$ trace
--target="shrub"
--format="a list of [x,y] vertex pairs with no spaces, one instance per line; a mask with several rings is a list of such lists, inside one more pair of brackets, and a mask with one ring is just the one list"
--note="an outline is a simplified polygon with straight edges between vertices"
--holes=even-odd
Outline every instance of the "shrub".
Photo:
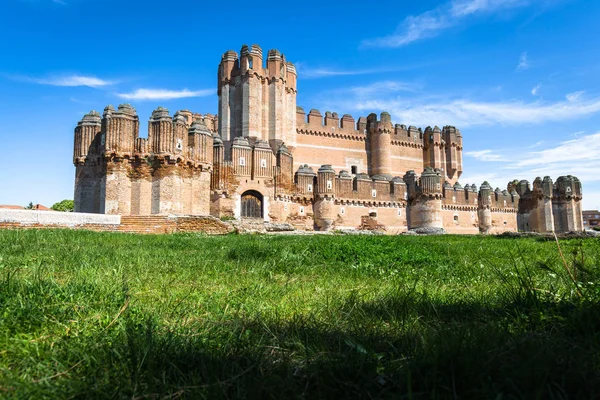
[[74,200],[69,200],[65,199],[52,205],[51,208],[52,210],[66,212],[73,212],[74,210]]

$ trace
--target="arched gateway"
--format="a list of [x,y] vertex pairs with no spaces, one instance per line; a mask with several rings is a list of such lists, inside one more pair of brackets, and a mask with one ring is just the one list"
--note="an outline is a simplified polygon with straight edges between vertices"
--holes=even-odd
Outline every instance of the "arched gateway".
[[263,218],[263,196],[259,192],[250,190],[243,193],[241,197],[241,218]]

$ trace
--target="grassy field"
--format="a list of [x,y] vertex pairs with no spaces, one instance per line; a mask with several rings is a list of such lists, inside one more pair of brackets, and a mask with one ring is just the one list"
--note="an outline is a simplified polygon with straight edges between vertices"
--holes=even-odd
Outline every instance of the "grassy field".
[[555,242],[532,238],[479,237],[249,236],[204,237],[195,235],[145,236],[62,230],[0,231],[0,398],[123,398],[146,399],[173,398],[404,398],[553,399],[600,398],[600,239],[561,240],[562,259]]

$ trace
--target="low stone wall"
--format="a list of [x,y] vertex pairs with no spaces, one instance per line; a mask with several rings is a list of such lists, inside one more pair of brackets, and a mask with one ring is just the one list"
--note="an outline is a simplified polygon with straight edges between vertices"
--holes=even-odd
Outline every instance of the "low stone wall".
[[121,223],[121,216],[117,215],[92,214],[88,213],[59,212],[53,211],[20,210],[0,209],[0,227],[68,227],[73,228],[90,226],[100,229],[105,227],[109,230],[114,227],[118,227]]
[[146,216],[127,216],[81,213],[42,211],[0,209],[0,229],[21,228],[64,228],[100,231],[154,234],[166,234],[180,232],[200,232],[212,235],[226,234],[232,232],[236,229],[231,225],[211,216],[154,215]]

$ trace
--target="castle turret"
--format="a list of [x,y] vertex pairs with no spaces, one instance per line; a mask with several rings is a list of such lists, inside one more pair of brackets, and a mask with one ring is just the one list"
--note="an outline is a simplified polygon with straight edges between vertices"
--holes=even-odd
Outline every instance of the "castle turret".
[[427,127],[424,134],[424,166],[433,168],[445,170],[445,155],[442,150],[445,148],[445,142],[442,137],[441,130],[436,126],[433,128]]
[[121,104],[116,111],[109,109],[109,112],[105,113],[105,152],[121,155],[131,155],[135,149],[135,142],[139,135],[139,120],[135,109],[129,104]]
[[[430,167],[426,167],[414,189],[410,187],[416,184],[412,181],[415,177],[413,170],[406,174],[404,179],[407,186],[409,203],[410,207],[408,220],[410,229],[420,228],[443,229],[443,222],[441,214],[442,204],[442,183],[443,179],[440,170],[434,169]],[[410,195],[414,190],[414,196]]]
[[335,194],[335,172],[331,165],[324,165],[319,168],[317,175],[317,184],[315,192],[314,215],[316,229],[322,231],[327,231],[333,228],[335,220],[337,215],[334,202]]
[[155,154],[160,155],[173,154],[174,147],[173,122],[167,109],[159,106],[152,114],[150,119],[149,126],[148,138],[150,142],[151,150]]
[[213,162],[213,154],[214,150],[213,145],[213,134],[208,129],[204,121],[200,120],[193,123],[188,132],[188,144],[189,148],[188,153],[188,158],[193,162],[212,164]]
[[580,231],[584,230],[581,205],[582,193],[581,183],[578,178],[569,175],[559,177],[553,189],[554,194],[553,203],[553,210],[555,229],[558,232]]
[[231,140],[235,137],[236,111],[235,107],[237,98],[236,97],[237,93],[236,89],[235,78],[239,71],[238,54],[231,50],[224,53],[221,59],[218,71],[218,83],[217,88],[219,99],[218,105],[219,127],[219,132],[225,142]]
[[85,162],[88,155],[97,154],[98,139],[100,138],[102,125],[100,114],[95,111],[92,111],[84,116],[75,129],[74,136],[74,150],[73,161],[76,165]]
[[213,166],[211,182],[211,189],[217,191],[224,189],[224,177],[225,173],[224,166],[224,144],[220,136],[215,133],[213,136]]
[[244,45],[240,52],[240,57],[233,51],[228,51],[222,56],[218,76],[219,112],[219,130],[223,140],[227,143],[238,137],[246,137],[251,141],[258,140],[268,141],[274,154],[283,142],[293,150],[296,143],[296,70],[293,64],[286,61],[284,56],[278,50],[270,50],[267,54],[266,69],[263,64],[263,50],[257,45]]
[[313,197],[315,190],[316,178],[316,174],[311,167],[305,164],[299,168],[296,172],[295,177],[296,186],[298,194]]
[[394,130],[389,112],[382,112],[378,122],[376,114],[370,114],[367,118],[367,129],[370,141],[371,161],[371,174],[374,176],[382,175],[391,178],[392,177],[391,156],[391,135]]
[[293,184],[293,158],[291,153],[285,144],[282,144],[277,151],[276,156],[276,165],[278,170],[276,183],[278,192],[281,193],[283,192],[290,193],[293,191],[292,182]]
[[478,202],[478,210],[479,228],[481,233],[490,233],[492,226],[492,216],[491,212],[493,189],[486,180],[481,186],[479,191]]
[[462,162],[462,136],[459,130],[452,126],[443,127],[442,136],[445,142],[445,169],[448,179],[452,182],[456,182],[460,177],[463,171]]
[[188,157],[188,128],[185,115],[177,112],[173,118],[173,152],[176,159],[182,159]]
[[74,132],[74,150],[73,159],[76,169],[75,176],[74,199],[74,207],[76,212],[101,213],[100,204],[102,173],[102,165],[103,159],[97,156],[99,153],[99,148],[102,135],[102,122],[99,112],[92,111],[86,114],[78,124]]

